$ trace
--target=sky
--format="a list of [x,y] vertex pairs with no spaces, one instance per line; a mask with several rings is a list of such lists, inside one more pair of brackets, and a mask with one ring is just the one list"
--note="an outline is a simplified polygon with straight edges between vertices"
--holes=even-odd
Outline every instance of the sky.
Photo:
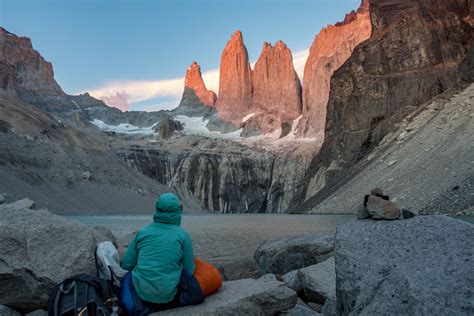
[[358,7],[361,0],[152,0],[0,0],[0,25],[19,36],[26,36],[32,39],[33,46],[47,60],[52,62],[56,79],[66,93],[73,94],[88,92],[110,104],[120,105],[131,110],[156,110],[173,108],[178,104],[183,91],[185,70],[194,60],[200,64],[206,86],[218,93],[220,55],[235,29],[241,30],[251,63],[257,62],[264,41],[272,43],[282,39],[292,51],[295,67],[301,78],[307,55],[314,38],[323,26],[343,20],[345,14]]

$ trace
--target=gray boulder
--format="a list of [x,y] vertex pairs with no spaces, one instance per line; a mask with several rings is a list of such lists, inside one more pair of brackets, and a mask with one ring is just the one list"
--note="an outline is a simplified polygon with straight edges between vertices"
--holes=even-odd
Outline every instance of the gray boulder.
[[11,209],[18,209],[16,210],[25,209],[32,209],[34,206],[35,202],[31,200],[28,198],[24,198],[24,199],[16,201],[16,202],[8,204],[3,205]]
[[318,264],[307,267],[300,270],[298,272],[305,295],[309,301],[320,304],[324,304],[327,299],[331,299],[335,300],[336,296],[336,282],[335,261],[333,256],[325,261]]
[[0,194],[0,204],[3,204],[6,199],[6,197],[2,194]]
[[404,221],[356,221],[338,226],[335,239],[335,257],[337,276],[336,286],[338,315],[474,315],[474,294],[474,225],[469,223],[443,216],[418,216]]
[[153,315],[275,315],[276,313],[284,311],[294,307],[297,301],[297,296],[294,291],[285,286],[283,282],[248,279],[232,281],[224,282],[221,289],[217,293],[207,297],[204,303],[198,305],[179,308],[152,314]]
[[0,305],[0,315],[3,316],[21,316],[21,313],[18,312],[14,310],[9,308],[9,307],[2,305]]
[[80,273],[96,274],[96,268],[94,251],[96,244],[91,231],[81,224],[68,221],[62,217],[54,215],[45,210],[13,209],[5,205],[0,205],[0,302],[24,314],[47,306],[49,295],[55,284],[70,276]]
[[288,236],[265,241],[258,247],[254,255],[254,258],[259,266],[262,273],[269,273],[282,274],[321,262],[333,255],[334,243],[334,238],[330,236],[320,235],[308,235],[304,236]]
[[282,280],[287,284],[287,286],[294,290],[294,291],[299,292],[302,290],[302,286],[300,278],[298,274],[298,270],[295,270],[291,271],[282,276]]

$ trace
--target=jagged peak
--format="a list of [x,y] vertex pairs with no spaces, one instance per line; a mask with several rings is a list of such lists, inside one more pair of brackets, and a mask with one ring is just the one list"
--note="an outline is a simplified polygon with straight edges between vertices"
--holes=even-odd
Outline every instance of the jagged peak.
[[231,40],[243,41],[243,39],[242,32],[240,30],[236,30],[233,34],[231,38]]

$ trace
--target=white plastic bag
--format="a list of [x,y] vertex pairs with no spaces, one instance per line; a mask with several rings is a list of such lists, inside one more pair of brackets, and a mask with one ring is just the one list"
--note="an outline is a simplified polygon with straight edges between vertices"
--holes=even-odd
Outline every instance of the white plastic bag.
[[96,250],[96,261],[98,273],[99,277],[112,281],[116,286],[120,286],[120,280],[126,275],[127,271],[121,268],[119,262],[119,256],[118,251],[115,247],[112,242],[106,241],[98,244]]

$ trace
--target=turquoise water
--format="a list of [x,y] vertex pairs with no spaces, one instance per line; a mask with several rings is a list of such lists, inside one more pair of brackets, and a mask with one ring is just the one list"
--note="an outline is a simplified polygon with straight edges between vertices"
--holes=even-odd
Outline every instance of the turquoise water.
[[[182,225],[192,236],[195,254],[215,264],[225,264],[238,260],[251,257],[258,246],[264,240],[281,236],[307,234],[311,233],[330,234],[334,233],[337,225],[356,219],[351,215],[281,215],[249,214],[243,215],[238,214],[234,215],[184,215]],[[116,236],[124,236],[151,222],[151,215],[68,215],[67,218],[78,221],[90,227],[100,225],[110,228]]]

